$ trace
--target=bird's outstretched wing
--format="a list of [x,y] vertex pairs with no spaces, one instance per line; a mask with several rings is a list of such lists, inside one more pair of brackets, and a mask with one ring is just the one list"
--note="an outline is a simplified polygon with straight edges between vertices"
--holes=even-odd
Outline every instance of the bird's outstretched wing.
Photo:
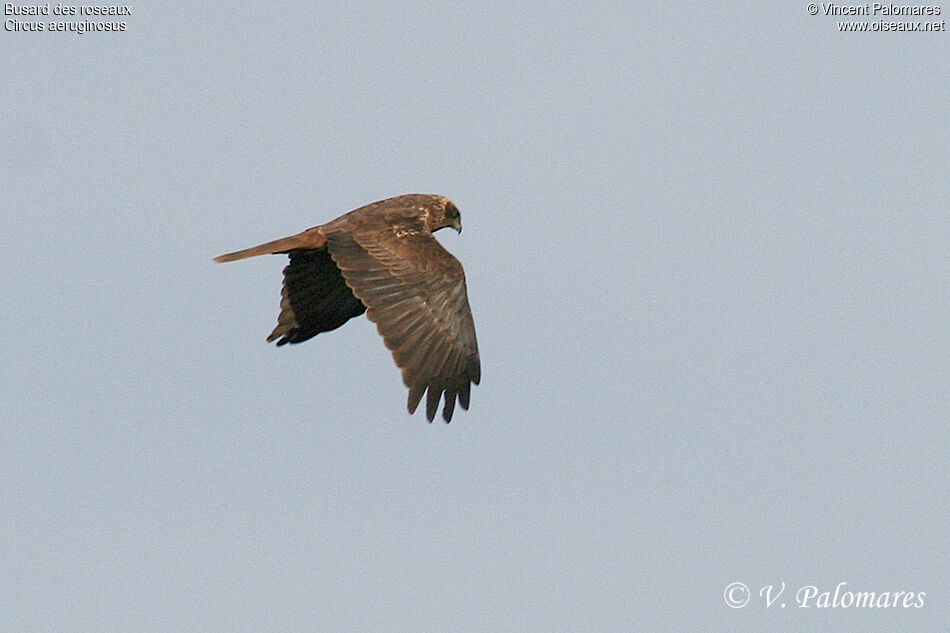
[[326,239],[318,226],[297,234],[217,257],[215,262],[229,262],[265,254],[288,254],[291,262],[285,267],[278,324],[267,339],[268,343],[277,340],[277,345],[304,342],[319,333],[338,328],[348,320],[364,313],[366,308],[351,292],[326,249]]
[[296,249],[289,252],[290,262],[283,270],[284,277],[280,303],[281,311],[278,317],[278,324],[267,339],[268,343],[277,339],[278,346],[288,343],[301,343],[320,333],[338,328],[351,318],[361,315],[366,309],[362,302],[354,296],[326,249]]
[[444,392],[443,418],[447,422],[451,420],[457,398],[463,409],[468,409],[471,384],[480,382],[480,363],[473,319],[467,297],[464,272],[458,260],[442,247],[430,233],[401,231],[392,225],[381,229],[331,232],[327,234],[327,248],[353,294],[366,306],[368,318],[374,322],[402,372],[403,381],[409,389],[408,408],[412,414],[427,391],[426,414],[429,421],[433,420]]

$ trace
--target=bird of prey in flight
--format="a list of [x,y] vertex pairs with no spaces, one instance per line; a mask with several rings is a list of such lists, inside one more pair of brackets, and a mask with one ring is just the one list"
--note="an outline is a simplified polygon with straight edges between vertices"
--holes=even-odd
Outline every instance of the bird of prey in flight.
[[280,345],[298,343],[341,326],[348,320],[366,312],[391,351],[408,391],[408,411],[413,414],[426,392],[426,418],[432,422],[444,393],[443,419],[451,422],[456,400],[468,410],[471,384],[480,382],[480,362],[473,319],[467,296],[464,272],[460,262],[438,243],[432,233],[447,226],[462,232],[458,208],[443,195],[407,194],[368,204],[327,223],[281,239],[217,257],[215,262],[228,262],[264,254],[289,254],[290,262],[285,268],[278,324],[266,340]]

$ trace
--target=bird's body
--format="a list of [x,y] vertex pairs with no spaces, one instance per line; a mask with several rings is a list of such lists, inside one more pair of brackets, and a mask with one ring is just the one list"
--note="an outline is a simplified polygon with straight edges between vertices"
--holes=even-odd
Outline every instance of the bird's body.
[[432,422],[444,393],[443,419],[450,422],[457,397],[462,407],[468,409],[471,383],[480,383],[480,362],[472,317],[467,297],[464,272],[460,263],[433,238],[433,232],[449,226],[461,232],[459,210],[446,197],[424,194],[407,194],[369,204],[301,233],[215,258],[220,263],[266,254],[288,253],[291,262],[285,268],[279,322],[267,340],[281,344],[302,342],[322,332],[332,330],[364,312],[374,322],[402,372],[403,381],[409,389],[408,410],[412,414],[427,391],[426,416]]

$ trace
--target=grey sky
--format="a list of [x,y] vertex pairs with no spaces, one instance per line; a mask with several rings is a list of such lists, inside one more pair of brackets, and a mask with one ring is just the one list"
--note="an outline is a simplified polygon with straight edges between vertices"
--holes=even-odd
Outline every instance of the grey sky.
[[[835,18],[809,15],[806,2],[611,6],[584,4],[349,4],[316,8],[299,3],[161,3],[134,3],[125,33],[0,33],[0,229],[3,311],[0,323],[0,631],[726,631],[939,631],[947,620],[947,413],[950,409],[949,39],[947,33],[839,33]],[[406,192],[442,193],[458,203],[466,230],[437,236],[464,264],[482,353],[483,381],[450,425],[407,416],[399,370],[365,318],[300,345],[278,349],[264,342],[277,317],[283,257],[215,265],[212,256],[318,225],[362,204]],[[852,591],[926,592],[922,608],[799,609],[792,594],[806,584],[831,591],[843,580]],[[755,595],[742,610],[726,607],[722,591],[733,581],[758,589],[785,581],[784,610]]]

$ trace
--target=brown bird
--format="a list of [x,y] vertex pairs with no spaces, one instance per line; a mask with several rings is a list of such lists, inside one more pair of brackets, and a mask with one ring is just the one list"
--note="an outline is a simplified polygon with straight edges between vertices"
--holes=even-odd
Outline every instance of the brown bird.
[[450,423],[457,398],[463,409],[468,409],[471,383],[480,383],[480,362],[473,319],[467,297],[465,277],[461,263],[438,243],[432,233],[447,226],[462,232],[458,208],[444,196],[410,193],[376,202],[351,211],[330,222],[281,239],[214,258],[216,262],[228,262],[264,254],[288,254],[291,262],[283,270],[284,278],[278,323],[266,340],[280,345],[303,342],[322,332],[329,331],[366,312],[391,351],[408,389],[408,411],[412,414],[427,391],[426,416],[432,422],[444,392],[443,419]]

